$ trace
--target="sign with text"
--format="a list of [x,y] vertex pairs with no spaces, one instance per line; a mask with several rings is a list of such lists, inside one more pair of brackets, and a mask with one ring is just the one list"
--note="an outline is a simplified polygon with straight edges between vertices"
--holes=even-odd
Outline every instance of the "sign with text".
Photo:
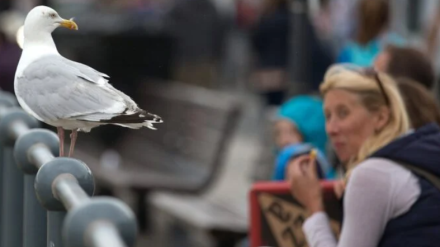
[[[253,185],[251,192],[251,222],[250,227],[251,247],[267,246],[276,247],[307,247],[308,245],[304,234],[302,230],[302,226],[307,217],[307,212],[291,195],[288,183],[284,182],[260,182]],[[334,195],[333,190],[333,184],[330,182],[322,182],[325,201],[325,207],[330,219],[331,226],[336,236],[339,236],[340,230],[341,211],[340,202]]]

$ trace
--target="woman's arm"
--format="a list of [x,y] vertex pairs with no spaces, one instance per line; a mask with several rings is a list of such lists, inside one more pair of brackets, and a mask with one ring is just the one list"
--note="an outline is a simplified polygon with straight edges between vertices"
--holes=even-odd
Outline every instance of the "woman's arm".
[[347,185],[344,200],[344,216],[343,227],[338,244],[332,234],[326,214],[322,212],[316,213],[306,220],[303,228],[310,246],[313,247],[372,247],[377,246],[384,231],[386,225],[389,220],[408,211],[412,205],[417,199],[420,193],[420,189],[417,178],[408,171],[393,162],[381,159],[371,159],[364,162],[354,169]]

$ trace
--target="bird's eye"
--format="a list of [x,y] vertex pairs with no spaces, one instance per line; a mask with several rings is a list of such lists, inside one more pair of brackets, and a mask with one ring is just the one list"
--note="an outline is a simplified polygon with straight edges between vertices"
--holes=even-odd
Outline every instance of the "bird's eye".
[[57,15],[54,13],[50,13],[49,17],[50,16],[52,18],[56,18]]

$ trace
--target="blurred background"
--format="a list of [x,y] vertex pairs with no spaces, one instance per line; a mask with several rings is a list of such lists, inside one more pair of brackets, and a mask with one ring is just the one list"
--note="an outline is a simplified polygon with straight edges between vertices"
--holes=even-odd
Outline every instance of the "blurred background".
[[[299,94],[317,95],[319,85],[327,68],[339,60],[345,44],[352,39],[358,27],[357,6],[359,0],[0,0],[0,89],[13,92],[14,73],[22,51],[17,43],[17,32],[29,10],[38,5],[50,6],[66,19],[74,17],[79,27],[78,31],[56,30],[53,35],[60,53],[67,58],[86,64],[110,76],[110,83],[133,98],[143,108],[164,118],[165,123],[158,126],[158,130],[131,130],[113,126],[105,126],[95,129],[91,133],[79,135],[76,157],[85,161],[96,175],[98,194],[116,196],[127,202],[136,213],[140,228],[138,246],[248,246],[247,235],[249,218],[248,192],[253,181],[270,180],[273,172],[275,148],[271,125],[279,106],[288,99]],[[440,73],[440,55],[437,49],[440,2],[436,0],[390,0],[390,18],[385,31],[397,35],[408,44],[430,54],[436,75]],[[436,82],[433,94],[439,95]]]

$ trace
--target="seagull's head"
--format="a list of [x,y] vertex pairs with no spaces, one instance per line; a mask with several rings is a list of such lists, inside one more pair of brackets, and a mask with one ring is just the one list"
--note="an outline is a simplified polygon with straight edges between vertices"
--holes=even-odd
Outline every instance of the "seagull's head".
[[32,9],[28,14],[25,20],[24,26],[25,30],[25,37],[27,32],[40,33],[44,32],[45,33],[52,33],[55,29],[59,27],[63,27],[74,30],[78,30],[78,26],[72,19],[68,20],[61,18],[59,14],[53,9],[45,6],[37,6]]

